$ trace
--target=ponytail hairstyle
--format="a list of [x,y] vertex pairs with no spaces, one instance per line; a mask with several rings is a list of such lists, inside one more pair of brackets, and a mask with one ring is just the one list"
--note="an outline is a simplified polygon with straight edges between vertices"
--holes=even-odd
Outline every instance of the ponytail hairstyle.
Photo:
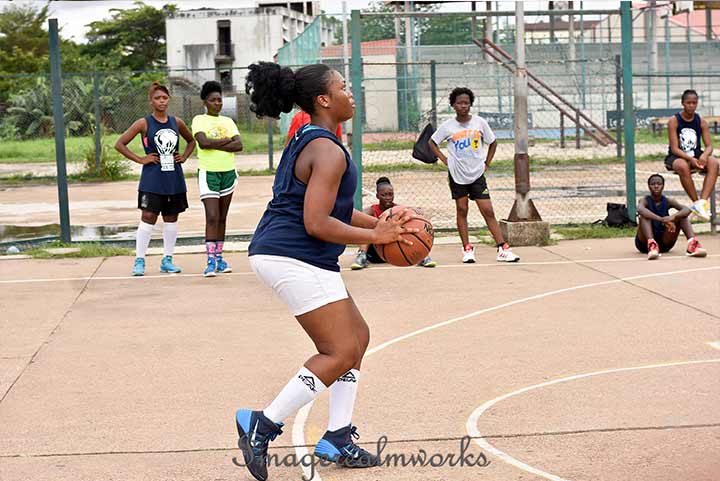
[[164,85],[154,80],[148,88],[148,98],[151,99],[156,91],[159,90],[163,92],[167,95],[170,96],[170,94],[168,88]]
[[205,101],[210,94],[214,92],[218,92],[218,93],[222,94],[222,88],[220,83],[216,81],[212,80],[213,81],[208,81],[203,84],[201,88],[200,96],[201,100]]
[[305,66],[294,72],[288,67],[283,67],[275,63],[262,61],[250,65],[245,84],[245,91],[250,97],[250,110],[255,113],[258,118],[263,117],[279,118],[281,112],[289,113],[295,104],[307,113],[312,115],[315,110],[315,101],[316,97],[327,93],[333,70],[325,64],[314,64]]

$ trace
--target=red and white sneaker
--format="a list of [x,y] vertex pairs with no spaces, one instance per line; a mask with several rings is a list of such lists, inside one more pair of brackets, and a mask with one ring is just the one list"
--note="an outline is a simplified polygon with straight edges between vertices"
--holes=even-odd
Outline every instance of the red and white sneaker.
[[686,256],[695,257],[707,257],[707,252],[694,237],[693,237],[688,240],[686,252]]
[[648,260],[654,260],[660,257],[660,253],[658,243],[653,239],[650,240],[649,239],[647,243],[648,249]]
[[496,260],[499,262],[518,262],[520,259],[520,257],[512,252],[510,246],[506,243],[502,244],[504,245],[498,247],[498,252]]
[[474,247],[473,247],[469,244],[463,248],[463,257],[462,262],[465,263],[474,263],[476,262],[474,254]]

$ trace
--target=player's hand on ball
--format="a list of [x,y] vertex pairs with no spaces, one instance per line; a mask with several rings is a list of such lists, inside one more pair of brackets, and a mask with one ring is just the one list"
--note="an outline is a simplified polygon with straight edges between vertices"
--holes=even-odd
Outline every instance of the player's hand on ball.
[[418,228],[408,228],[402,227],[405,223],[413,218],[414,213],[410,209],[405,209],[395,215],[381,216],[374,230],[376,238],[373,243],[376,244],[387,244],[392,242],[399,241],[408,245],[413,245],[413,243],[401,236],[405,233],[420,232]]

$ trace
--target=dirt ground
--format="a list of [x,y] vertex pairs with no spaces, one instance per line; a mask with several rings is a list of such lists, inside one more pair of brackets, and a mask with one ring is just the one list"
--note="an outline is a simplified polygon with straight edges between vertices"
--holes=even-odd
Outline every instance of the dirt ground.
[[[701,260],[683,256],[684,242],[653,263],[634,251],[631,239],[567,241],[554,246],[517,248],[520,264],[496,264],[491,247],[477,247],[478,264],[461,265],[457,245],[437,246],[432,253],[441,265],[434,269],[373,266],[358,273],[343,269],[342,276],[372,330],[354,416],[364,447],[373,451],[382,435],[389,440],[382,455],[417,455],[423,449],[437,466],[385,466],[362,471],[319,466],[313,479],[431,481],[588,480],[716,481],[720,468],[720,329],[720,236],[701,236],[711,255]],[[201,277],[202,255],[178,255],[176,261],[187,270],[181,275],[158,274],[159,257],[149,257],[147,277],[128,277],[131,258],[43,260],[0,259],[0,477],[3,481],[166,480],[250,480],[246,471],[231,462],[238,453],[233,416],[236,408],[263,408],[313,351],[311,342],[278,299],[251,272],[244,252],[229,255],[235,273],[208,279]],[[286,422],[285,432],[272,444],[271,453],[282,457],[303,454],[305,445],[312,447],[326,429],[327,394]],[[460,456],[463,436],[474,437],[463,454],[487,458],[488,466],[437,465],[449,455]],[[270,467],[270,480],[300,480],[304,470],[297,466]],[[346,269],[353,257],[344,255],[340,262]]]

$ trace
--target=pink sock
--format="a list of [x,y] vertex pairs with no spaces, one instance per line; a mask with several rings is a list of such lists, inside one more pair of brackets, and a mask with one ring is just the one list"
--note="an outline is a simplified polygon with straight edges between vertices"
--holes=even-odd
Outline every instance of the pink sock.
[[216,242],[214,241],[206,241],[206,249],[208,257],[214,257],[216,254]]
[[222,256],[224,241],[218,241],[214,244],[216,244],[215,253],[218,256]]

